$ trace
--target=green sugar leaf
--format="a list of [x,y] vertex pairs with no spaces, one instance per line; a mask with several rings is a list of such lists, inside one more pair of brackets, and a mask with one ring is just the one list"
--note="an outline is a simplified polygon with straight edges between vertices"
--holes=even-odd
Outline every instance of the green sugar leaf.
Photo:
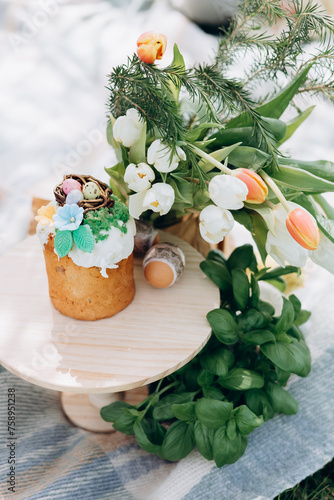
[[62,230],[64,231],[57,230],[54,242],[55,249],[57,253],[61,258],[67,255],[70,251],[73,245],[73,241],[72,232],[68,230]]
[[94,245],[94,237],[90,228],[88,225],[80,225],[73,233],[74,242],[79,249],[85,252],[91,253],[93,251]]

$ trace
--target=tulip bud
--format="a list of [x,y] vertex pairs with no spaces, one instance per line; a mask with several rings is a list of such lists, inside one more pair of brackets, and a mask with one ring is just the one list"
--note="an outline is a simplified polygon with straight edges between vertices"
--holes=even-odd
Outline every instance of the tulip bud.
[[248,193],[247,185],[236,177],[224,174],[219,174],[212,178],[209,184],[209,194],[212,201],[219,207],[225,209],[237,210],[242,208],[244,205],[243,201],[245,201]]
[[224,237],[228,235],[232,229],[234,224],[234,219],[230,211],[218,207],[213,205],[209,205],[202,210],[200,214],[200,221],[199,225],[200,233],[204,240],[210,243],[216,244],[222,241]]
[[248,188],[248,192],[246,200],[250,203],[255,204],[260,204],[264,202],[268,194],[268,188],[266,184],[260,176],[255,172],[249,169],[243,168],[239,168],[234,170],[232,174],[233,175],[244,182]]
[[160,60],[165,52],[167,44],[167,39],[165,35],[151,31],[142,34],[137,41],[137,53],[139,58],[145,63],[149,64],[153,64],[156,59]]
[[290,234],[298,244],[305,248],[309,250],[314,250],[318,247],[320,239],[320,233],[316,222],[313,216],[303,208],[296,208],[290,212],[286,219],[286,226]]

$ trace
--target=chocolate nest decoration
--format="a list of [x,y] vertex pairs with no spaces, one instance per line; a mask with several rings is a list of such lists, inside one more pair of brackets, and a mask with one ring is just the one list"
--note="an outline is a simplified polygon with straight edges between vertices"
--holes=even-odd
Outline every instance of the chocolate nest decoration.
[[91,200],[84,199],[79,202],[77,206],[84,208],[84,214],[88,212],[88,211],[97,210],[104,207],[108,208],[114,206],[114,200],[109,197],[112,195],[112,189],[106,184],[89,175],[81,175],[71,174],[65,176],[62,182],[57,185],[54,190],[55,199],[60,206],[65,205],[66,201],[66,196],[62,188],[63,182],[67,179],[74,179],[80,183],[82,187],[89,182],[94,182],[99,188],[101,193],[101,197]]

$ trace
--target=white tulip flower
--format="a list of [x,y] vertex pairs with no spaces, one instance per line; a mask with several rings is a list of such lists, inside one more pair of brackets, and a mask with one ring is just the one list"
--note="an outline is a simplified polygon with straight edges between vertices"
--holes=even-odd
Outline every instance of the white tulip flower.
[[334,251],[334,245],[321,231],[320,236],[320,242],[316,250],[310,252],[310,257],[313,262],[319,265],[327,270],[334,275],[334,257],[333,259]]
[[126,112],[126,115],[118,117],[115,122],[113,128],[113,136],[116,141],[122,144],[126,147],[132,147],[138,140],[141,134],[144,124],[139,113],[136,109],[132,108]]
[[158,213],[159,212],[161,216],[167,214],[171,208],[174,202],[175,198],[175,193],[173,188],[169,184],[163,183],[155,183],[146,193],[145,197],[143,201],[144,207]]
[[[309,251],[297,243],[288,231],[286,224],[287,212],[281,204],[277,204],[273,210],[275,220],[274,223],[274,232],[268,232],[266,244],[266,251],[280,266],[285,267],[286,263],[295,266],[304,267],[309,254]],[[291,210],[300,207],[296,203],[288,202]]]
[[171,159],[172,148],[162,143],[162,141],[158,139],[153,142],[148,149],[147,154],[147,161],[155,167],[157,171],[164,173],[168,173],[173,171],[177,168],[180,161],[182,160],[186,161],[186,156],[184,152],[180,147],[176,147],[176,152]]
[[246,184],[235,176],[223,174],[219,174],[212,178],[209,184],[209,194],[212,201],[220,208],[225,209],[237,210],[243,208],[248,192],[248,188]]
[[200,216],[200,221],[199,225],[200,233],[203,238],[207,242],[216,244],[222,241],[224,237],[228,235],[231,231],[233,227],[234,223],[234,219],[232,215],[229,211],[213,205],[209,205],[201,211]]
[[150,209],[155,212],[159,212],[161,216],[168,213],[174,203],[175,197],[174,189],[169,185],[165,183],[156,183],[149,189],[129,196],[129,209],[130,215],[137,220],[143,212]]
[[136,192],[140,192],[149,189],[151,186],[151,182],[155,179],[155,175],[153,170],[150,166],[143,162],[142,162],[137,165],[131,162],[126,168],[124,176],[124,180],[128,185],[130,189]]

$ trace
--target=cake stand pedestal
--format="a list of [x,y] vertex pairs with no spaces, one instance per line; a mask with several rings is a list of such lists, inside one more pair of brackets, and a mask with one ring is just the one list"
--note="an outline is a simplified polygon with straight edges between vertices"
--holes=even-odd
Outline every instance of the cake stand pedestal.
[[171,234],[160,232],[160,242],[172,242],[182,248],[186,257],[186,267],[181,279],[171,288],[157,289],[148,284],[144,278],[140,259],[135,259],[135,272],[136,294],[132,303],[124,310],[113,317],[97,321],[80,321],[64,316],[54,309],[49,298],[47,279],[41,245],[35,235],[23,241],[0,259],[1,286],[0,291],[0,362],[5,368],[25,380],[45,388],[62,392],[61,401],[65,413],[74,424],[89,430],[106,432],[112,430],[112,425],[102,420],[98,409],[114,397],[136,404],[147,395],[147,385],[172,373],[192,359],[203,348],[210,336],[211,330],[205,316],[209,311],[220,306],[219,291],[202,272],[198,266],[204,258],[188,244]]

